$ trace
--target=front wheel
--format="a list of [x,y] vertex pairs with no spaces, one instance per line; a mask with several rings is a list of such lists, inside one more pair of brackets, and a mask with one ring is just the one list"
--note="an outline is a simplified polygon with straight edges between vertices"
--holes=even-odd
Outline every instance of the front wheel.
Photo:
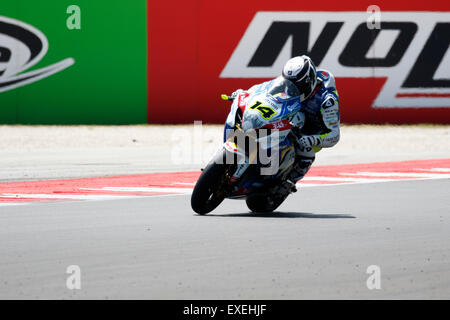
[[[228,167],[228,165],[216,163],[213,159],[202,172],[194,188],[191,198],[191,208],[197,213],[201,215],[207,214],[213,210],[224,200],[225,194],[222,189]],[[220,157],[225,153],[219,153]]]

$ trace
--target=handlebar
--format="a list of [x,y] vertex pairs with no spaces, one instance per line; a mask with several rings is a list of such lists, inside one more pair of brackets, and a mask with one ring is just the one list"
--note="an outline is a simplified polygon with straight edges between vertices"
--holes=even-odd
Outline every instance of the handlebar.
[[228,101],[233,101],[234,99],[234,97],[226,95],[227,94],[222,94],[221,97],[223,100]]

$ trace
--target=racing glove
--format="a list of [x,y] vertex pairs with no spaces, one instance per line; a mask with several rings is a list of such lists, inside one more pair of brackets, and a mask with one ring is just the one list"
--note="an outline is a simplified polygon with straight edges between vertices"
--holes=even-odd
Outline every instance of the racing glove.
[[322,139],[317,135],[313,135],[309,136],[304,136],[297,140],[301,148],[305,148],[306,149],[314,147],[321,147],[322,143]]

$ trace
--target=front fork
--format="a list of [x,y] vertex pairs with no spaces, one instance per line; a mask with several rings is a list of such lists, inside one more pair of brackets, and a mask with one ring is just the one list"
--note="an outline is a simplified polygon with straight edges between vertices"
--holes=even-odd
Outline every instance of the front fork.
[[[257,156],[257,147],[255,150],[251,150],[249,155],[246,154],[245,149],[241,147],[234,142],[235,137],[237,132],[241,134],[244,132],[237,123],[233,129],[226,124],[225,123],[224,136],[224,142],[223,147],[226,151],[229,156],[225,161],[236,161],[236,169],[229,180],[228,184],[231,185],[238,181],[247,170],[251,163],[256,163],[255,160]],[[227,130],[234,130],[233,134],[227,134]]]
[[[245,154],[245,150],[241,150],[237,144],[233,142],[231,138],[224,143],[223,147],[226,151],[226,153],[230,155],[230,157],[226,157],[225,161],[233,161],[233,162],[237,160],[236,166],[237,166],[235,171],[231,176],[227,184],[231,185],[238,181],[249,167],[251,163],[249,157]],[[236,159],[234,155],[237,155]]]

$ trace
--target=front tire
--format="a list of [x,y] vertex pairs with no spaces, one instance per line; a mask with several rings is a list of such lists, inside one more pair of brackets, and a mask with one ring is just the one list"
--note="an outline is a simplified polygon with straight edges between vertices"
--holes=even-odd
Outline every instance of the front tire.
[[[205,215],[213,210],[223,201],[225,196],[223,192],[218,195],[217,192],[222,186],[225,174],[228,166],[224,164],[219,164],[212,160],[203,171],[198,180],[194,188],[191,198],[191,208],[197,213],[201,215]],[[219,154],[221,157],[224,153]]]

